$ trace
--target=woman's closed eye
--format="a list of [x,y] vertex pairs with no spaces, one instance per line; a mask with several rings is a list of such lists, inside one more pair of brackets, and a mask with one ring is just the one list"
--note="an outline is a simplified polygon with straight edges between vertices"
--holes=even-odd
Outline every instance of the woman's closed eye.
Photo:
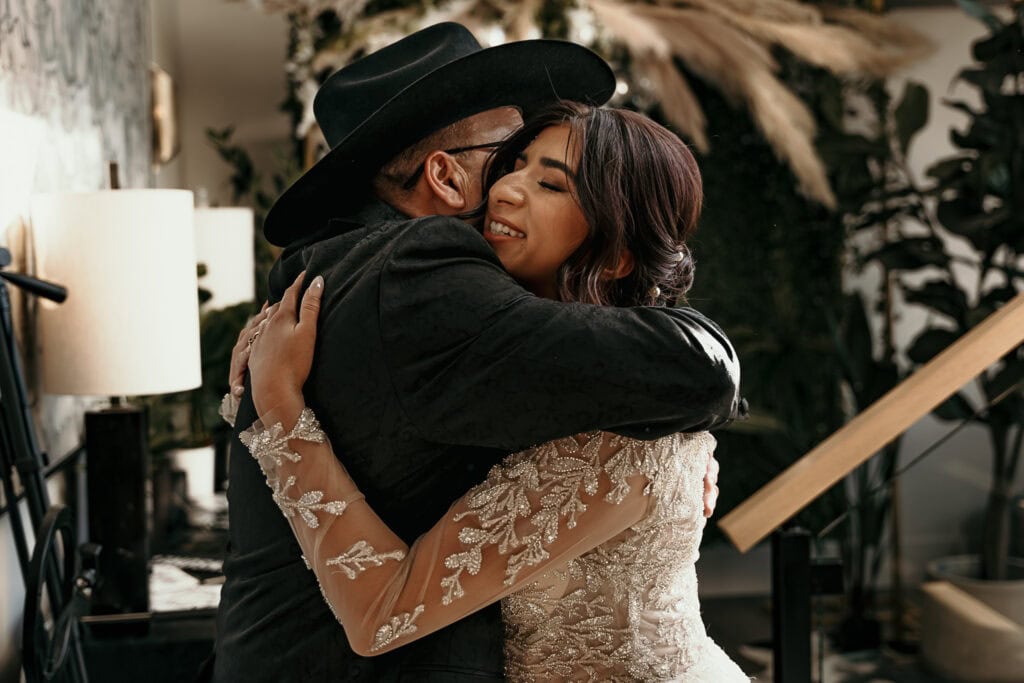
[[[555,179],[548,177],[537,181],[538,186],[547,191],[563,193],[568,191],[568,183],[567,178],[559,178]],[[543,157],[540,161],[541,170],[548,172],[553,171],[557,173],[564,172],[564,165],[560,162],[552,160]],[[529,164],[529,160],[525,151],[517,155],[511,172],[519,172],[526,168]]]

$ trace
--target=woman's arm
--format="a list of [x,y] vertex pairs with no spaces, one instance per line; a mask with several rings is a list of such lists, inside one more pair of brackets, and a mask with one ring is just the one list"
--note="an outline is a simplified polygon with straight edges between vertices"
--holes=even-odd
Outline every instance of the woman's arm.
[[529,583],[539,573],[558,566],[617,535],[642,517],[648,505],[644,490],[657,459],[654,449],[672,447],[669,440],[644,443],[600,432],[554,442],[511,457],[488,474],[487,480],[456,501],[446,516],[409,548],[376,516],[338,460],[309,410],[304,409],[300,388],[309,370],[320,289],[314,284],[303,299],[302,316],[295,320],[296,282],[258,335],[250,358],[254,400],[262,421],[242,436],[263,469],[275,500],[292,526],[305,559],[318,578],[325,597],[357,654],[372,655],[390,650],[443,627]]
[[[366,656],[384,652],[433,632],[527,585],[540,573],[559,566],[610,539],[643,517],[648,505],[643,491],[648,480],[627,466],[628,475],[616,480],[608,467],[621,450],[621,437],[600,433],[561,441],[520,454],[491,470],[486,481],[464,495],[432,529],[408,546],[376,516],[315,426],[311,412],[306,410],[288,436],[277,430],[253,429],[245,439],[262,466],[276,501],[291,524],[308,566],[315,572],[326,601],[345,630],[353,651]],[[265,419],[271,420],[292,410],[269,410]]]

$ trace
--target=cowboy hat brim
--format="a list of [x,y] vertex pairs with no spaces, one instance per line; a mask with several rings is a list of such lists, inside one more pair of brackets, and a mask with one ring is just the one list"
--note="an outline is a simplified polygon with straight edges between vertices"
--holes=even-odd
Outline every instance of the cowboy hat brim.
[[282,247],[322,230],[331,218],[342,216],[368,198],[370,180],[381,166],[409,145],[454,122],[491,109],[506,106],[518,107],[525,115],[560,98],[598,105],[605,103],[615,90],[615,77],[608,65],[592,51],[570,42],[551,40],[531,40],[509,43],[469,54],[446,64],[405,87],[347,135],[279,197],[268,214],[263,231],[269,242]]

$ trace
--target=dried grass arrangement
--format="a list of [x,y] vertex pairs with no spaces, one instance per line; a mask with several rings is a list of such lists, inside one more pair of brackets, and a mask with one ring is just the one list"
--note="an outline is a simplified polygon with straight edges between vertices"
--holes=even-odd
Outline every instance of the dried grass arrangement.
[[561,13],[560,36],[587,45],[614,59],[626,88],[637,90],[644,98],[660,105],[667,119],[702,153],[709,150],[705,115],[687,79],[697,76],[722,93],[733,106],[746,108],[777,156],[795,172],[801,194],[832,209],[837,203],[823,164],[814,147],[816,125],[811,111],[778,77],[779,65],[772,51],[782,47],[803,62],[826,69],[843,78],[880,78],[928,53],[931,44],[919,34],[882,17],[856,9],[814,5],[788,0],[580,0],[570,3],[547,0],[454,0],[447,2],[372,2],[368,0],[264,0],[255,2],[267,12],[288,12],[300,23],[312,24],[322,12],[334,12],[341,30],[333,40],[314,49],[311,36],[297,38],[308,43],[289,68],[305,111],[296,133],[302,138],[313,125],[311,102],[317,86],[315,75],[334,69],[422,27],[440,21],[457,21],[469,27],[485,45],[552,34],[540,19],[546,14]]

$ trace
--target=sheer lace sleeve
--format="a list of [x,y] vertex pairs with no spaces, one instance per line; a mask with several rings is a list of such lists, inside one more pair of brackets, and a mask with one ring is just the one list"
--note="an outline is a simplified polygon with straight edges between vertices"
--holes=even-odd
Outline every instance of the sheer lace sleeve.
[[[266,428],[260,421],[241,435],[266,476],[272,496],[292,526],[308,566],[314,571],[327,601],[357,654],[370,655],[393,649],[443,627],[529,583],[532,578],[612,538],[644,516],[648,505],[648,484],[657,464],[652,444],[598,432],[562,439],[507,457],[505,462],[492,468],[485,480],[458,500],[435,526],[409,547],[376,516],[336,457],[310,410],[306,408],[288,433],[279,423]],[[271,411],[264,419],[276,419]]]
[[239,407],[239,402],[237,398],[230,393],[226,393],[222,399],[218,412],[221,418],[231,427],[235,427],[235,420]]

